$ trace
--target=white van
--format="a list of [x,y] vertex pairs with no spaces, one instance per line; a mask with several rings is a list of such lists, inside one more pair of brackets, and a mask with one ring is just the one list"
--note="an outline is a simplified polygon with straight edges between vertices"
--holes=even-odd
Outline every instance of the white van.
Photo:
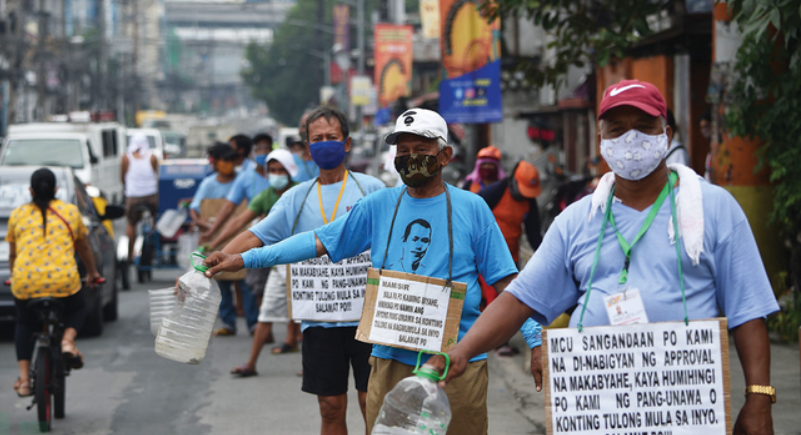
[[48,122],[11,125],[0,149],[0,166],[40,165],[45,166],[71,166],[76,175],[85,185],[98,187],[109,201],[116,204],[121,202],[123,197],[123,187],[120,174],[121,158],[125,151],[126,139],[126,128],[115,122],[83,123],[71,122]]
[[147,137],[149,143],[149,147],[152,153],[156,156],[159,161],[163,161],[165,157],[164,148],[165,150],[165,145],[163,136],[160,130],[153,128],[132,128],[127,130],[127,134],[126,149],[133,135],[137,134],[141,134]]

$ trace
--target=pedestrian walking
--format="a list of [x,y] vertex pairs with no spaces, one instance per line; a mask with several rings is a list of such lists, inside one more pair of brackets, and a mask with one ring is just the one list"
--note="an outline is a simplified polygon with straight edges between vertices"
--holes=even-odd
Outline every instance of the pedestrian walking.
[[158,207],[158,161],[155,155],[151,152],[147,136],[140,134],[134,134],[130,140],[127,152],[121,160],[121,174],[126,200],[127,223],[126,232],[129,241],[128,246],[128,264],[133,260],[134,242],[136,238],[136,225],[142,217],[144,210],[148,210],[153,217],[157,217]]
[[75,257],[76,252],[86,268],[87,286],[92,287],[100,275],[96,269],[94,258],[88,239],[88,231],[83,222],[80,210],[74,205],[65,203],[55,198],[57,188],[55,175],[46,167],[32,173],[30,188],[32,201],[13,210],[8,221],[8,229],[5,240],[9,245],[9,269],[11,273],[11,290],[16,310],[15,344],[20,374],[13,388],[21,398],[33,395],[29,376],[35,341],[34,331],[39,320],[27,304],[36,298],[53,297],[61,300],[64,331],[61,344],[62,354],[67,364],[74,369],[81,369],[85,362],[75,343],[75,339],[86,317],[86,305],[79,272]]
[[[312,238],[311,244],[292,254],[298,257],[296,261],[250,264],[249,269],[291,263],[314,257],[315,249],[312,231],[330,222],[345,222],[359,203],[363,203],[372,193],[384,188],[384,183],[373,177],[348,171],[343,163],[352,145],[346,116],[339,110],[322,105],[308,115],[306,127],[309,148],[313,159],[320,169],[320,176],[299,185],[285,193],[273,207],[267,217],[249,230],[239,235],[220,252],[215,252],[203,263],[214,264],[224,258],[236,258],[240,261],[238,270],[243,269],[241,253],[263,246],[293,246],[297,240]],[[317,395],[322,422],[321,434],[347,433],[346,418],[349,366],[352,370],[361,409],[364,415],[370,369],[368,362],[372,346],[354,339],[358,322],[321,322],[303,321],[301,326],[303,334],[302,358],[303,362],[302,391]],[[363,249],[346,256],[355,258]],[[335,262],[345,257],[332,256]]]
[[479,150],[474,169],[471,173],[466,176],[462,188],[477,194],[481,189],[506,177],[506,175],[501,165],[502,153],[496,146],[489,146]]
[[[458,336],[460,340],[478,317],[481,294],[478,283],[479,273],[500,292],[516,276],[517,271],[499,228],[485,202],[478,196],[442,182],[442,168],[449,163],[453,150],[447,143],[447,125],[437,112],[416,108],[405,112],[397,119],[395,131],[386,138],[386,143],[398,145],[394,163],[405,185],[375,192],[356,203],[346,217],[274,245],[248,251],[240,255],[215,254],[204,263],[211,266],[209,273],[290,263],[326,254],[335,262],[371,248],[373,267],[416,275],[434,277],[467,284]],[[471,358],[467,375],[448,386],[447,392],[453,412],[453,419],[448,430],[451,435],[486,434],[488,426],[486,401],[488,380],[486,353]],[[368,434],[372,430],[385,396],[400,380],[411,375],[418,357],[416,352],[382,345],[373,345],[370,360],[371,369],[366,404]],[[304,352],[309,336],[304,335]]]
[[[665,100],[654,84],[628,79],[606,89],[597,115],[601,154],[613,172],[603,176],[594,194],[570,205],[549,228],[538,251],[504,293],[484,311],[472,330],[449,351],[451,366],[445,383],[456,382],[461,375],[469,373],[468,360],[508,339],[526,319],[532,318],[546,325],[578,303],[570,319],[570,327],[608,325],[614,314],[607,311],[604,298],[618,294],[621,280],[632,291],[637,288],[648,321],[657,322],[715,318],[721,312],[727,319],[745,376],[747,399],[734,425],[734,434],[772,433],[771,404],[776,395],[770,381],[770,347],[764,318],[779,309],[744,211],[727,191],[703,181],[695,172],[682,164],[666,165],[665,158],[673,132],[668,125]],[[444,368],[443,357],[433,362]],[[539,391],[541,378],[535,375]]]

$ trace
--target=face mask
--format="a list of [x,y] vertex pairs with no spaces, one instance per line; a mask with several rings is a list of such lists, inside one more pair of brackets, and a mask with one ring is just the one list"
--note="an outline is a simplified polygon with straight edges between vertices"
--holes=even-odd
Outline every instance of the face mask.
[[600,147],[603,158],[614,173],[624,179],[634,181],[641,180],[654,171],[665,157],[668,149],[667,135],[664,131],[658,135],[649,135],[637,130],[631,130],[614,139],[602,139]]
[[498,172],[497,169],[487,169],[479,168],[479,175],[482,180],[496,180]]
[[340,165],[344,160],[347,154],[344,148],[345,144],[345,141],[321,141],[323,142],[309,143],[309,146],[312,158],[317,165],[322,169],[327,170],[333,169]]
[[216,168],[219,173],[223,175],[229,175],[233,173],[234,171],[234,163],[229,161],[217,161],[216,164]]
[[410,187],[419,187],[429,182],[440,171],[441,167],[437,160],[438,155],[429,155],[413,154],[400,156],[396,156],[394,160],[394,165],[400,176],[403,183]]
[[270,186],[279,191],[284,189],[289,183],[289,177],[286,175],[273,174],[271,172],[268,177]]
[[256,154],[254,158],[256,163],[260,166],[262,166],[265,164],[267,156],[267,154]]

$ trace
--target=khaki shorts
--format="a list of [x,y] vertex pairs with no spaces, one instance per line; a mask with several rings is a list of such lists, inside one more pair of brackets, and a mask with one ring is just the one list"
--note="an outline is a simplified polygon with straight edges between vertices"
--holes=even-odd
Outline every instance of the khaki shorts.
[[[488,431],[487,397],[488,379],[488,371],[487,360],[469,363],[464,374],[447,385],[446,390],[453,414],[451,422],[448,428],[447,435],[486,435]],[[413,367],[394,360],[371,357],[369,361],[372,368],[370,373],[367,397],[367,432],[371,433],[383,402],[384,397],[400,380],[413,375]]]
[[284,265],[272,268],[266,283],[264,290],[258,318],[258,322],[262,323],[275,322],[289,322],[288,309],[285,267]]
[[144,209],[145,208],[150,211],[151,215],[154,219],[157,217],[158,207],[158,194],[151,195],[140,197],[130,197],[126,198],[126,215],[128,220],[132,225],[136,225],[141,220]]

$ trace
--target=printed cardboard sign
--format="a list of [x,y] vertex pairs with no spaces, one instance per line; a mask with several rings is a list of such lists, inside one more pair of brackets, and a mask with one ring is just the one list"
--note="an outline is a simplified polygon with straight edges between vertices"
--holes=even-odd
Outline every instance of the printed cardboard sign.
[[667,322],[584,328],[580,334],[576,328],[543,330],[542,348],[546,411],[546,434],[596,435],[607,434],[726,435],[731,427],[728,340],[726,319],[710,319],[689,322]]
[[423,349],[445,352],[457,342],[462,309],[467,288],[466,284],[454,282],[452,289],[445,287],[445,280],[400,272],[370,268],[367,277],[367,290],[361,318],[356,335],[356,339],[365,342],[379,344],[416,351]]
[[368,271],[372,263],[370,253],[367,251],[355,257],[345,259],[337,263],[331,263],[327,255],[287,266],[287,296],[290,319],[333,322],[357,321],[361,317]]
[[[200,216],[213,224],[217,214],[222,207],[228,202],[225,198],[217,198],[213,199],[205,199],[201,201],[200,210]],[[238,272],[224,272],[216,274],[214,278],[220,281],[234,281],[244,279],[247,271],[244,269]],[[247,200],[243,200],[229,216],[226,220],[224,224],[219,227],[218,231],[212,235],[211,240],[215,238],[218,232],[224,228],[227,223],[247,209]],[[248,228],[248,226],[243,226],[232,236],[226,240],[219,246],[214,248],[221,249],[237,236]]]

